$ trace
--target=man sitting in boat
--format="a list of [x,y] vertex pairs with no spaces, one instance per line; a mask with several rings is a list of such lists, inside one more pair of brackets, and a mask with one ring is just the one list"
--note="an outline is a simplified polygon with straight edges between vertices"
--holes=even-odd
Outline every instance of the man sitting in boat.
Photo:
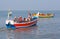
[[27,18],[23,18],[25,19],[22,21],[27,22],[28,21]]
[[19,24],[21,21],[22,23],[22,19],[21,15],[18,19]]
[[22,22],[22,19],[21,15],[18,19],[15,15],[14,22],[18,22],[18,23]]
[[15,15],[14,20],[15,23],[16,21],[17,23],[18,19]]

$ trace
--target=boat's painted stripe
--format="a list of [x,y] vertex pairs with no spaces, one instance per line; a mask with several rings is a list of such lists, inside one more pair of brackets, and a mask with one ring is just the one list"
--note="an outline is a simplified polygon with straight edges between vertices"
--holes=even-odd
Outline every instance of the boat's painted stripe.
[[14,24],[14,26],[28,26],[32,24],[34,24],[38,21],[36,21],[32,22],[23,24]]
[[53,16],[43,17],[39,16],[39,18],[51,18],[55,16]]
[[15,28],[22,27],[28,27],[33,25],[37,23],[37,21],[36,21],[31,24],[20,26],[20,23],[19,26],[15,25],[17,26],[13,25],[9,26],[10,25],[6,24],[7,28],[11,28],[13,26],[17,27]]
[[37,23],[35,23],[30,25],[24,26],[15,26],[16,28],[23,27],[28,27],[33,25]]

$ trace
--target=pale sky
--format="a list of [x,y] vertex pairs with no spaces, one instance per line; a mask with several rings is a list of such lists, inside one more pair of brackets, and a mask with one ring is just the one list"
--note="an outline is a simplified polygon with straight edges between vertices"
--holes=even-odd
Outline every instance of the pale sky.
[[0,10],[8,10],[9,8],[15,10],[29,10],[27,9],[34,10],[60,10],[60,0],[0,0]]

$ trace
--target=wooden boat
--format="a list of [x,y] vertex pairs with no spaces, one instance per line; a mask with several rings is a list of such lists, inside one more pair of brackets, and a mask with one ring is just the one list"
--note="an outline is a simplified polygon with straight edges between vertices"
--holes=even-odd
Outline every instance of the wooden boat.
[[37,12],[39,13],[35,14],[37,13],[32,14],[32,16],[38,16],[40,18],[50,18],[54,17],[54,14],[49,13],[45,14]]
[[[21,27],[27,27],[32,26],[37,24],[37,17],[32,17],[32,20],[28,21],[17,22],[13,20],[8,19],[7,21],[6,19],[6,25],[8,29],[15,29]],[[9,19],[9,14],[8,17]]]

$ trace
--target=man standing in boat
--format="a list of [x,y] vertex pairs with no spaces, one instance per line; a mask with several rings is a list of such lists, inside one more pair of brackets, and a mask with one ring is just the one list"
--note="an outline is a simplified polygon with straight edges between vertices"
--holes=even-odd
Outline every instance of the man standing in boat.
[[31,21],[32,19],[32,17],[30,12],[28,12],[28,20]]

